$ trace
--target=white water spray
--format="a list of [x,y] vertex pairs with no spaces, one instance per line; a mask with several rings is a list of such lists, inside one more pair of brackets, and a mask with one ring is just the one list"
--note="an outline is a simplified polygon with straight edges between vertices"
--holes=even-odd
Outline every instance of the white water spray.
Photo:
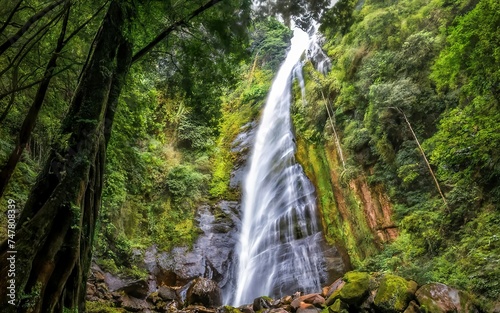
[[[250,160],[249,172],[243,185],[243,214],[240,244],[238,249],[239,261],[237,275],[237,289],[232,302],[234,306],[252,302],[254,298],[265,295],[277,297],[298,291],[309,292],[320,292],[321,282],[325,275],[321,243],[323,237],[317,224],[314,188],[303,172],[302,167],[294,160],[295,146],[290,116],[291,93],[292,76],[294,71],[300,72],[300,58],[312,42],[307,33],[295,28],[290,50],[272,85],[257,133],[255,145]],[[297,75],[299,82],[303,87],[302,75]]]

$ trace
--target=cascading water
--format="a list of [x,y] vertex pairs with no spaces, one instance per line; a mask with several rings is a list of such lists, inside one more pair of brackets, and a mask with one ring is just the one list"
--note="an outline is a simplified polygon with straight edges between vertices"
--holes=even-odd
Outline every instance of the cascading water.
[[290,50],[272,85],[257,133],[247,176],[243,186],[243,215],[239,249],[239,265],[237,275],[237,289],[232,302],[235,306],[252,302],[254,298],[265,295],[277,297],[298,291],[309,292],[319,292],[325,273],[321,244],[323,236],[317,224],[316,203],[313,186],[305,175],[301,166],[294,161],[295,147],[290,115],[292,74],[300,65],[300,58],[310,43],[309,35],[295,28]]

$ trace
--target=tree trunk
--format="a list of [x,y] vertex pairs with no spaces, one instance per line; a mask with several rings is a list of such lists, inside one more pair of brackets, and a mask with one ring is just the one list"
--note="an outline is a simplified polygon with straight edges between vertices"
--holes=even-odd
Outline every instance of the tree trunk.
[[[89,270],[96,223],[100,206],[106,148],[109,138],[120,93],[133,60],[137,61],[155,45],[177,28],[223,0],[210,0],[164,30],[153,40],[154,45],[148,44],[133,57],[132,44],[127,38],[134,11],[130,0],[112,0],[107,13],[94,41],[88,60],[80,76],[78,86],[66,117],[62,123],[60,143],[52,148],[48,159],[19,217],[16,228],[15,247],[9,247],[6,240],[0,246],[0,300],[3,312],[63,312],[66,308],[72,311],[85,312],[86,281]],[[7,304],[10,299],[7,292],[10,283],[7,279],[10,265],[6,259],[13,255],[10,251],[15,251],[15,305]]]
[[[19,161],[24,150],[28,144],[33,130],[46,95],[54,71],[57,65],[57,60],[64,46],[64,39],[66,32],[70,11],[70,2],[66,1],[66,12],[55,50],[46,66],[43,79],[38,89],[33,102],[24,120],[17,139],[16,146],[10,154],[6,163],[2,168],[0,172],[0,197],[2,196],[15,169]],[[6,117],[11,104],[9,103],[4,115],[0,116],[0,121]],[[12,94],[12,99],[14,99],[15,93]],[[17,73],[17,68],[16,66],[14,73]],[[13,84],[13,90],[17,87]],[[17,80],[16,76],[13,80]]]
[[45,167],[40,175],[18,220],[14,249],[8,249],[5,241],[0,247],[0,259],[2,263],[0,270],[0,290],[7,290],[8,265],[6,261],[10,250],[17,250],[15,268],[15,288],[16,294],[15,305],[6,304],[8,300],[6,292],[1,293],[2,312],[62,312],[64,308],[84,312],[85,287],[91,259],[91,250],[94,237],[95,225],[101,201],[102,181],[106,148],[106,142],[110,132],[117,99],[131,64],[132,46],[124,34],[132,17],[129,4],[122,1],[114,0],[110,6],[95,40],[88,65],[84,68],[67,116],[63,122],[61,132],[61,138],[67,138],[67,142],[61,142],[57,147],[53,147]]

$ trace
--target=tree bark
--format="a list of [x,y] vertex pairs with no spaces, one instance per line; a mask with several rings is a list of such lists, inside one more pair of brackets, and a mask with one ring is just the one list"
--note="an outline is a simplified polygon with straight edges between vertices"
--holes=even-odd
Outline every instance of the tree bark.
[[[4,305],[9,299],[6,292],[0,293],[1,312],[62,312],[67,309],[85,312],[86,281],[90,266],[96,222],[100,208],[106,147],[109,139],[119,96],[132,62],[132,44],[126,35],[134,18],[132,1],[113,0],[94,41],[89,57],[80,77],[78,86],[66,117],[62,122],[60,143],[51,148],[50,155],[31,192],[27,202],[19,217],[16,229],[16,273],[15,282],[16,300],[15,305]],[[6,261],[10,255],[6,241],[0,245],[0,278],[0,290],[7,291],[9,265]],[[180,21],[189,21],[221,0],[211,0]],[[138,59],[153,47],[148,44],[133,60]],[[177,27],[175,23],[164,31],[161,36],[167,35]]]
[[[111,3],[94,43],[89,63],[84,69],[74,97],[71,103],[69,113],[63,122],[61,130],[62,139],[68,137],[68,141],[52,148],[49,159],[40,175],[18,220],[16,231],[16,305],[4,305],[9,300],[6,293],[2,292],[0,298],[4,312],[48,312],[61,311],[65,308],[84,312],[85,286],[90,265],[95,226],[100,204],[106,144],[106,132],[110,130],[112,123],[110,115],[130,67],[132,46],[124,34],[133,15],[129,5],[117,0]],[[0,271],[2,277],[7,277],[7,246],[5,242],[0,246],[0,257],[2,264]],[[1,279],[0,286],[1,290],[7,290],[7,279]]]

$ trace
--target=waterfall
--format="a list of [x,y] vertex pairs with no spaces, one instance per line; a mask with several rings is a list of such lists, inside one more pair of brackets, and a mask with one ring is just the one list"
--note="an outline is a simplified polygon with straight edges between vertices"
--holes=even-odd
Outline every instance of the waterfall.
[[[291,88],[294,71],[301,73],[300,62],[301,57],[310,44],[309,36],[299,29],[295,29],[290,49],[272,84],[256,135],[255,144],[251,155],[248,173],[243,185],[243,214],[238,254],[237,287],[232,302],[234,306],[253,302],[254,298],[264,295],[278,297],[298,291],[309,292],[320,292],[322,279],[326,276],[321,245],[323,236],[318,225],[316,210],[315,190],[312,184],[305,175],[301,166],[294,161],[295,145],[290,116]],[[299,82],[303,87],[302,75],[297,75]]]

